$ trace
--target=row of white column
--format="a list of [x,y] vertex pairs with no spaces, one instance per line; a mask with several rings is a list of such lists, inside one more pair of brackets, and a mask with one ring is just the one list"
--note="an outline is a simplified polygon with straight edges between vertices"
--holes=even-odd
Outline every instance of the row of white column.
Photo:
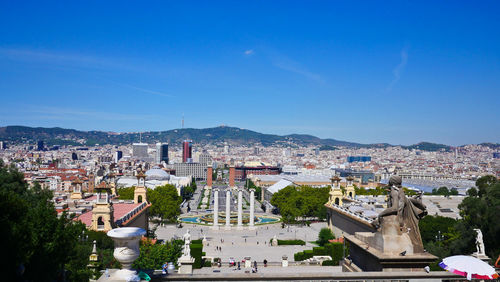
[[[242,190],[238,188],[238,205],[237,229],[242,231],[243,227],[243,221],[242,200],[243,196],[242,195]],[[219,229],[218,214],[219,212],[218,207],[218,203],[219,189],[214,187],[214,200],[213,229]],[[250,206],[249,225],[249,229],[255,229],[254,214],[255,205],[254,202],[254,194],[255,190],[250,188]],[[225,230],[231,230],[230,215],[230,206],[231,202],[230,197],[230,191],[228,188],[226,191],[226,207]]]

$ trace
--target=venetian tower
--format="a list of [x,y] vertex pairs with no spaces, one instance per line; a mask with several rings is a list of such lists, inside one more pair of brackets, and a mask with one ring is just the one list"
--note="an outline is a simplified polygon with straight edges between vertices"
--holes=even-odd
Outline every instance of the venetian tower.
[[136,204],[144,202],[147,202],[147,190],[145,184],[146,175],[140,170],[138,172],[136,176],[138,180],[138,183],[134,191],[134,203]]
[[340,181],[341,179],[337,176],[333,176],[335,177],[330,178],[332,185],[331,183],[331,188],[329,194],[329,205],[334,204],[340,206],[343,204],[342,197],[343,199],[343,194],[341,189],[340,186]]
[[110,188],[103,180],[95,189],[97,192],[97,198],[92,211],[92,218],[91,229],[98,231],[104,231],[106,232],[114,228],[115,223],[113,214],[114,210],[110,198]]
[[346,190],[346,194],[345,196],[349,198],[354,199],[356,194],[353,183],[354,178],[351,176],[350,176],[346,178],[347,182]]
[[116,186],[116,173],[113,171],[111,171],[108,175],[109,183],[110,187],[111,195],[117,195]]

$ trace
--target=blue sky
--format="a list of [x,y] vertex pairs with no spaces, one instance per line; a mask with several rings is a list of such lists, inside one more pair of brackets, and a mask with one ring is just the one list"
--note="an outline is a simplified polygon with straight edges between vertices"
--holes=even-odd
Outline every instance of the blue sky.
[[427,141],[456,145],[500,141],[500,1],[343,1],[235,1],[219,2],[157,1],[80,1],[36,2],[2,1],[0,5],[0,125],[55,126],[85,130],[134,131],[166,130],[180,127],[183,113],[186,127],[203,128],[224,124],[274,134],[301,133],[363,143],[389,142],[395,144],[410,144]]

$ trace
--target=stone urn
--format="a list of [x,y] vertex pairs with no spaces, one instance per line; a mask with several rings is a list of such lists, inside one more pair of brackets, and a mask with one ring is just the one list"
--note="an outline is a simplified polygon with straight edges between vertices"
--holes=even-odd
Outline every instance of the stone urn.
[[136,275],[135,271],[131,270],[132,263],[139,257],[139,241],[146,232],[144,229],[136,227],[121,227],[123,228],[118,228],[108,231],[107,235],[113,239],[115,243],[115,247],[113,255],[116,260],[121,263],[122,269],[115,272],[113,276],[116,278],[126,279],[127,280]]

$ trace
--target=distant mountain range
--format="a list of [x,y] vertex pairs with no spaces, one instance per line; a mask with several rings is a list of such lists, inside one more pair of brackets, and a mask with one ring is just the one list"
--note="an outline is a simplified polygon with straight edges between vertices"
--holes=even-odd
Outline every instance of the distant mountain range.
[[[341,146],[355,148],[365,147],[372,148],[377,147],[381,148],[395,145],[385,143],[375,144],[363,144],[332,139],[322,139],[311,135],[299,134],[283,135],[265,134],[245,129],[225,126],[219,126],[219,127],[200,129],[187,128],[164,131],[158,131],[142,132],[142,141],[148,143],[163,142],[167,142],[171,144],[180,144],[184,139],[189,139],[198,144],[221,144],[225,142],[236,145],[255,144],[260,144],[264,146],[276,145],[291,146],[306,146],[310,145],[319,146],[323,148],[331,148],[337,146]],[[140,141],[140,133],[121,133],[98,131],[81,131],[72,129],[32,127],[20,126],[7,126],[5,127],[0,127],[0,141],[6,141],[10,143],[34,143],[42,139],[48,145],[76,145],[89,146],[99,144],[103,145],[108,144],[117,145],[128,144]],[[417,144],[409,146],[401,146],[410,149],[418,149],[427,151],[450,150],[454,148],[447,145],[423,142]],[[483,143],[483,145],[498,149],[500,144],[487,143]]]

